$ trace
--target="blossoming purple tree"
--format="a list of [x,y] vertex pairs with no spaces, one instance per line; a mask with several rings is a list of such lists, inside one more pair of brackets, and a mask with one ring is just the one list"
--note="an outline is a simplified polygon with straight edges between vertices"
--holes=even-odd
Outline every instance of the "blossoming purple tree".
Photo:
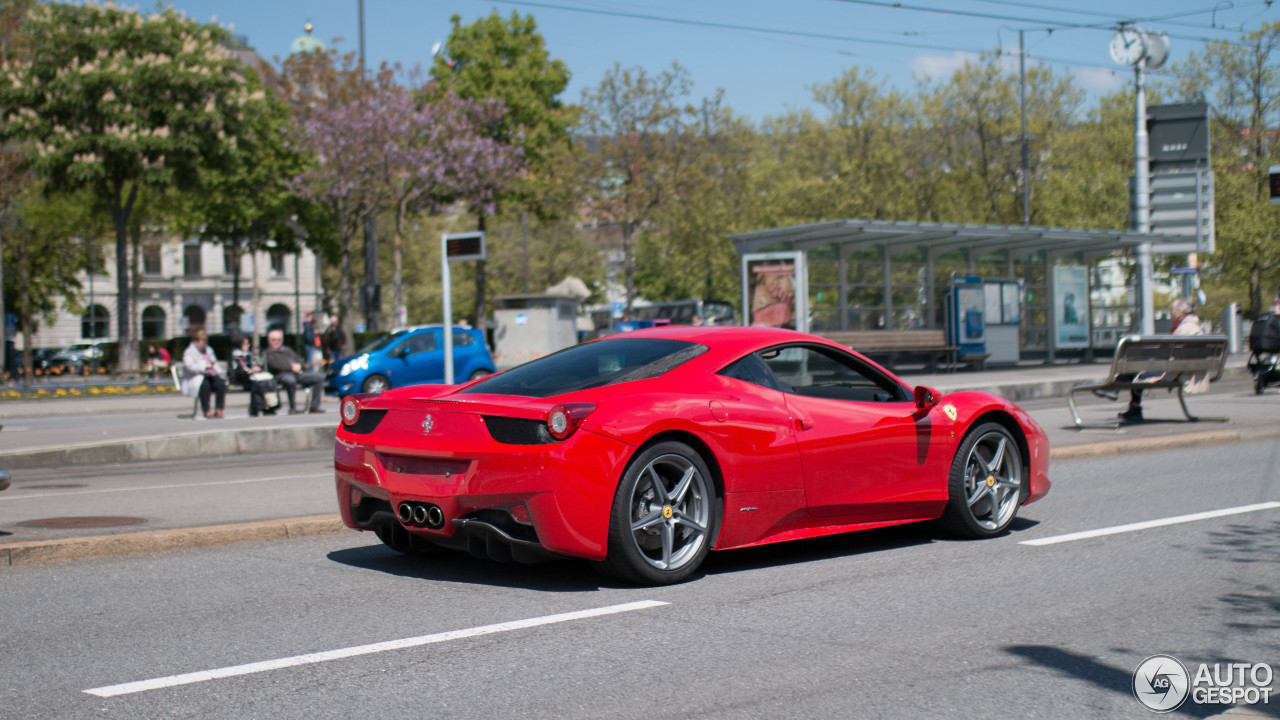
[[405,217],[417,212],[436,211],[451,202],[460,201],[492,211],[495,197],[522,169],[522,152],[482,134],[481,129],[502,115],[501,103],[466,101],[447,93],[426,102],[396,82],[393,70],[384,66],[375,76],[365,78],[346,56],[339,65],[334,54],[314,54],[286,64],[285,73],[294,88],[294,142],[314,158],[309,169],[293,179],[292,187],[301,197],[326,206],[339,238],[341,265],[338,298],[340,322],[347,333],[354,300],[351,268],[354,242],[364,218],[370,211],[395,213],[394,266],[394,302],[397,307],[403,302],[401,253]]

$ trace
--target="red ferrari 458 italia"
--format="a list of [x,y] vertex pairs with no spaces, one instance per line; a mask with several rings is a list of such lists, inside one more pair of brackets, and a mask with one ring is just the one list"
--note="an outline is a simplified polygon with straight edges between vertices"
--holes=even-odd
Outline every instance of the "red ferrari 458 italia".
[[608,336],[460,386],[424,385],[344,398],[335,451],[337,496],[345,524],[371,532],[400,553],[424,554],[452,547],[494,560],[530,562],[557,556],[589,559],[610,576],[641,584],[669,584],[690,577],[711,549],[722,550],[939,518],[950,531],[969,537],[991,537],[1006,532],[1020,507],[1047,494],[1049,446],[1044,431],[1016,404],[982,391],[944,395],[925,386],[910,388],[882,367],[826,339],[785,330],[736,327],[672,327]]

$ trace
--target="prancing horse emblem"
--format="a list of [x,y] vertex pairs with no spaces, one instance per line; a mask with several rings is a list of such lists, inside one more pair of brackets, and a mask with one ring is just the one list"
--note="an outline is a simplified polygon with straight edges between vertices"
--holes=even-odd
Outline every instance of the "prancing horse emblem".
[[433,428],[433,420],[431,415],[428,413],[422,423],[422,428],[424,433],[430,433]]

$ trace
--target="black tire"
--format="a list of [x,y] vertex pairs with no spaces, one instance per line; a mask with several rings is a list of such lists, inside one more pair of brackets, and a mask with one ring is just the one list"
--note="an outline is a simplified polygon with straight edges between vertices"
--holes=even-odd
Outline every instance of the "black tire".
[[1255,374],[1253,385],[1255,395],[1263,395],[1266,385],[1265,379],[1267,370],[1261,370]]
[[361,386],[361,392],[368,393],[381,393],[391,388],[390,382],[385,376],[378,374],[374,374],[367,377],[363,382]]
[[438,554],[442,549],[426,538],[411,533],[397,523],[386,523],[378,526],[375,530],[376,535],[385,545],[393,550],[407,555],[422,556]]
[[995,422],[987,422],[971,429],[966,435],[953,460],[948,479],[948,503],[942,518],[943,525],[954,534],[971,538],[987,538],[1006,533],[1028,493],[1027,470],[1017,442],[1005,427]]
[[657,444],[638,454],[627,467],[615,493],[610,519],[607,558],[596,566],[606,574],[624,581],[644,585],[664,585],[683,581],[696,571],[706,557],[719,527],[720,505],[709,469],[699,454],[683,443],[670,441]]

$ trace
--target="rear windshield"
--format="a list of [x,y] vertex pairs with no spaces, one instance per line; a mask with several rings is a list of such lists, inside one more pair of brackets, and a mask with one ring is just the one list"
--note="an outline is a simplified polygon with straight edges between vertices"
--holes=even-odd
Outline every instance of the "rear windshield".
[[667,339],[609,338],[576,346],[533,361],[482,381],[462,391],[468,393],[516,395],[543,398],[591,388],[656,377],[705,352],[708,348],[700,344]]

